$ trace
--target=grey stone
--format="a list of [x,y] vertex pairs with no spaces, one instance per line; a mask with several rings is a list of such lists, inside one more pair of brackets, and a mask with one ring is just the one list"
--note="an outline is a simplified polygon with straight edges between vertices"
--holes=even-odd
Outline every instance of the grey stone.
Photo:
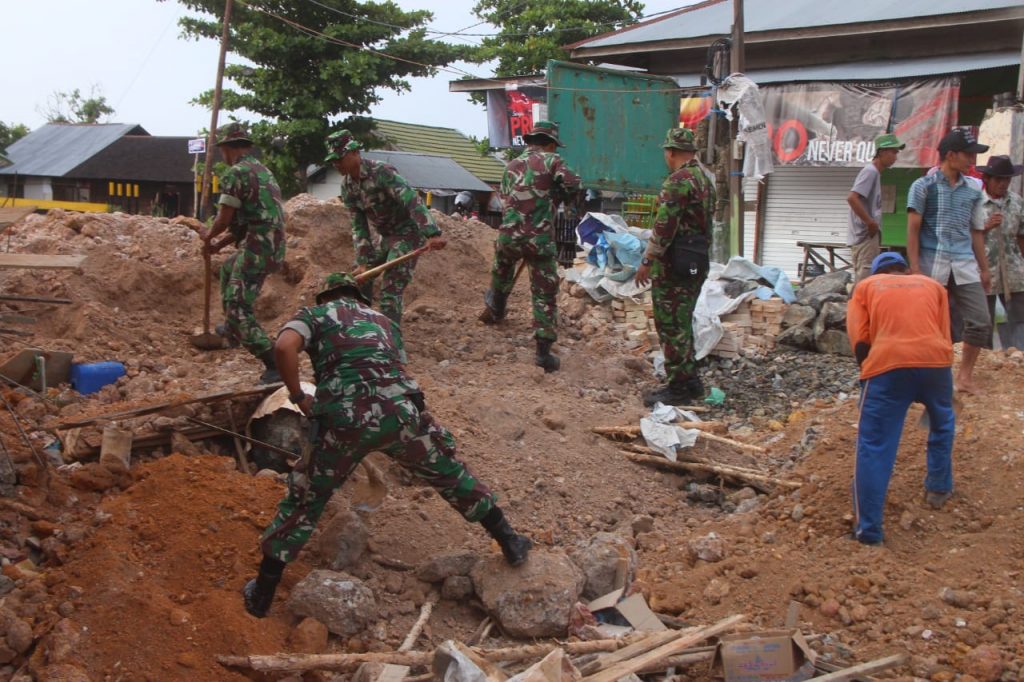
[[25,621],[20,619],[15,619],[9,624],[6,636],[6,642],[13,650],[20,654],[28,650],[34,641],[33,632],[31,625]]
[[475,590],[488,613],[495,619],[506,634],[518,638],[563,637],[567,633],[570,611],[580,597],[586,578],[562,550],[546,551],[535,549],[525,564],[516,568],[510,568],[501,556],[491,556],[478,561],[471,573]]
[[815,350],[815,341],[812,328],[806,326],[790,327],[776,337],[776,343],[804,350]]
[[821,310],[814,323],[814,330],[815,338],[819,337],[827,330],[831,330],[846,331],[846,303],[828,302],[823,305]]
[[[572,560],[584,573],[586,580],[582,595],[585,600],[593,600],[621,587],[630,585],[635,575],[638,559],[632,541],[619,534],[603,532],[592,536],[587,543],[572,553]],[[624,571],[619,565],[625,561]]]
[[416,574],[419,579],[431,583],[440,582],[451,576],[464,576],[468,575],[478,560],[477,554],[467,549],[435,556],[417,568]]
[[820,312],[822,308],[826,303],[832,302],[845,303],[848,299],[844,294],[829,293],[827,294],[820,294],[811,298],[806,304],[812,308],[817,312]]
[[350,636],[363,630],[377,615],[377,605],[372,591],[362,581],[343,573],[324,570],[314,570],[299,582],[292,591],[287,602],[290,610],[297,616],[316,619],[325,625],[331,632],[343,636]]
[[815,346],[819,352],[833,355],[852,356],[849,338],[845,332],[834,330],[826,330],[816,339]]
[[827,273],[819,276],[808,282],[802,286],[797,294],[797,301],[800,303],[805,303],[818,295],[836,293],[845,295],[847,289],[847,285],[851,280],[851,275],[849,271],[843,270]]
[[8,577],[9,576],[0,575],[0,595],[4,595],[12,591],[15,587],[15,581]]
[[344,569],[357,563],[366,550],[368,541],[368,532],[364,524],[356,513],[348,510],[343,510],[334,515],[323,528],[317,544],[317,551],[324,559],[328,567],[335,571]]
[[441,596],[445,599],[455,601],[459,601],[467,599],[473,595],[473,585],[472,581],[468,576],[460,575],[451,575],[444,579],[441,591]]
[[782,319],[781,324],[782,329],[788,329],[794,327],[810,326],[816,318],[817,314],[814,308],[810,306],[797,303],[787,306],[787,307]]
[[689,541],[688,546],[691,556],[697,559],[712,563],[721,561],[725,558],[727,553],[725,541],[716,532],[711,532],[706,535]]

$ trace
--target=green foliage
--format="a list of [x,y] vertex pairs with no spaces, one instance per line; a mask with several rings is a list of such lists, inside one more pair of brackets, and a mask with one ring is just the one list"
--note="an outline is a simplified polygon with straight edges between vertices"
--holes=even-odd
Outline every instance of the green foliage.
[[[437,68],[466,57],[468,49],[428,39],[423,25],[433,17],[428,11],[403,11],[393,2],[359,2],[348,0],[249,0],[233,3],[229,50],[236,55],[226,67],[222,109],[234,112],[250,112],[263,119],[252,126],[253,135],[262,150],[264,162],[273,170],[286,196],[305,189],[306,165],[322,163],[325,152],[324,140],[331,130],[349,126],[366,132],[370,127],[357,118],[380,100],[379,89],[409,90],[406,78],[435,75]],[[207,17],[187,17],[180,20],[184,38],[220,40],[224,0],[178,0],[182,5]],[[345,45],[314,36],[282,20],[309,28]],[[212,103],[212,89],[200,95],[196,101],[208,106]]]
[[23,124],[6,124],[0,121],[0,153],[2,153],[12,144],[29,133],[30,129]]
[[498,60],[495,75],[502,77],[543,73],[548,59],[566,59],[569,55],[563,46],[634,23],[641,17],[644,5],[637,0],[480,0],[473,9],[476,16],[500,29],[498,35],[484,39],[481,47],[477,49],[474,60],[480,62]]
[[82,94],[78,88],[70,92],[55,92],[50,96],[46,109],[43,113],[49,123],[70,123],[95,124],[115,113],[115,111],[100,92],[98,86],[92,85],[88,98]]

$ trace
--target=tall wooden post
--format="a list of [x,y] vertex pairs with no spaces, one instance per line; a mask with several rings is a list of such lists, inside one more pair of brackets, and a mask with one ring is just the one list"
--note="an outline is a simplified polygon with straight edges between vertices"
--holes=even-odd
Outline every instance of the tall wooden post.
[[218,117],[221,100],[223,75],[229,39],[229,28],[232,10],[233,0],[225,0],[225,5],[220,50],[212,105],[211,120],[207,139],[202,186],[200,220],[205,220],[210,212],[210,196],[214,155],[214,147],[218,122]]
[[[740,256],[744,255],[744,203],[742,177],[743,160],[739,156],[739,145],[737,138],[739,127],[739,117],[735,116],[731,128],[733,133],[730,154],[731,159],[729,183],[730,201],[730,240],[733,245],[732,252]],[[733,8],[734,18],[732,30],[731,58],[730,69],[731,73],[741,73],[745,71],[743,0],[733,0]]]

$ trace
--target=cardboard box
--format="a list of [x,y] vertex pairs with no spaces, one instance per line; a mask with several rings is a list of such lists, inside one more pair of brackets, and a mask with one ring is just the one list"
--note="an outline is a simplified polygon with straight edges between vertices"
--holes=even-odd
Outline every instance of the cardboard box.
[[713,657],[711,671],[714,676],[727,682],[801,682],[812,678],[815,674],[814,663],[816,655],[799,631],[779,630],[757,632],[723,636]]

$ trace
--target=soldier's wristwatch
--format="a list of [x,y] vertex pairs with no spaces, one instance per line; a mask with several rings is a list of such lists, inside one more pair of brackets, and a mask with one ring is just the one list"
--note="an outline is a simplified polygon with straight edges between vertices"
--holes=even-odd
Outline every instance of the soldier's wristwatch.
[[289,401],[294,404],[298,405],[304,401],[306,397],[306,393],[304,391],[300,391],[289,395]]
[[650,266],[652,262],[650,258],[645,257],[643,258],[642,259],[641,264],[644,266]]

